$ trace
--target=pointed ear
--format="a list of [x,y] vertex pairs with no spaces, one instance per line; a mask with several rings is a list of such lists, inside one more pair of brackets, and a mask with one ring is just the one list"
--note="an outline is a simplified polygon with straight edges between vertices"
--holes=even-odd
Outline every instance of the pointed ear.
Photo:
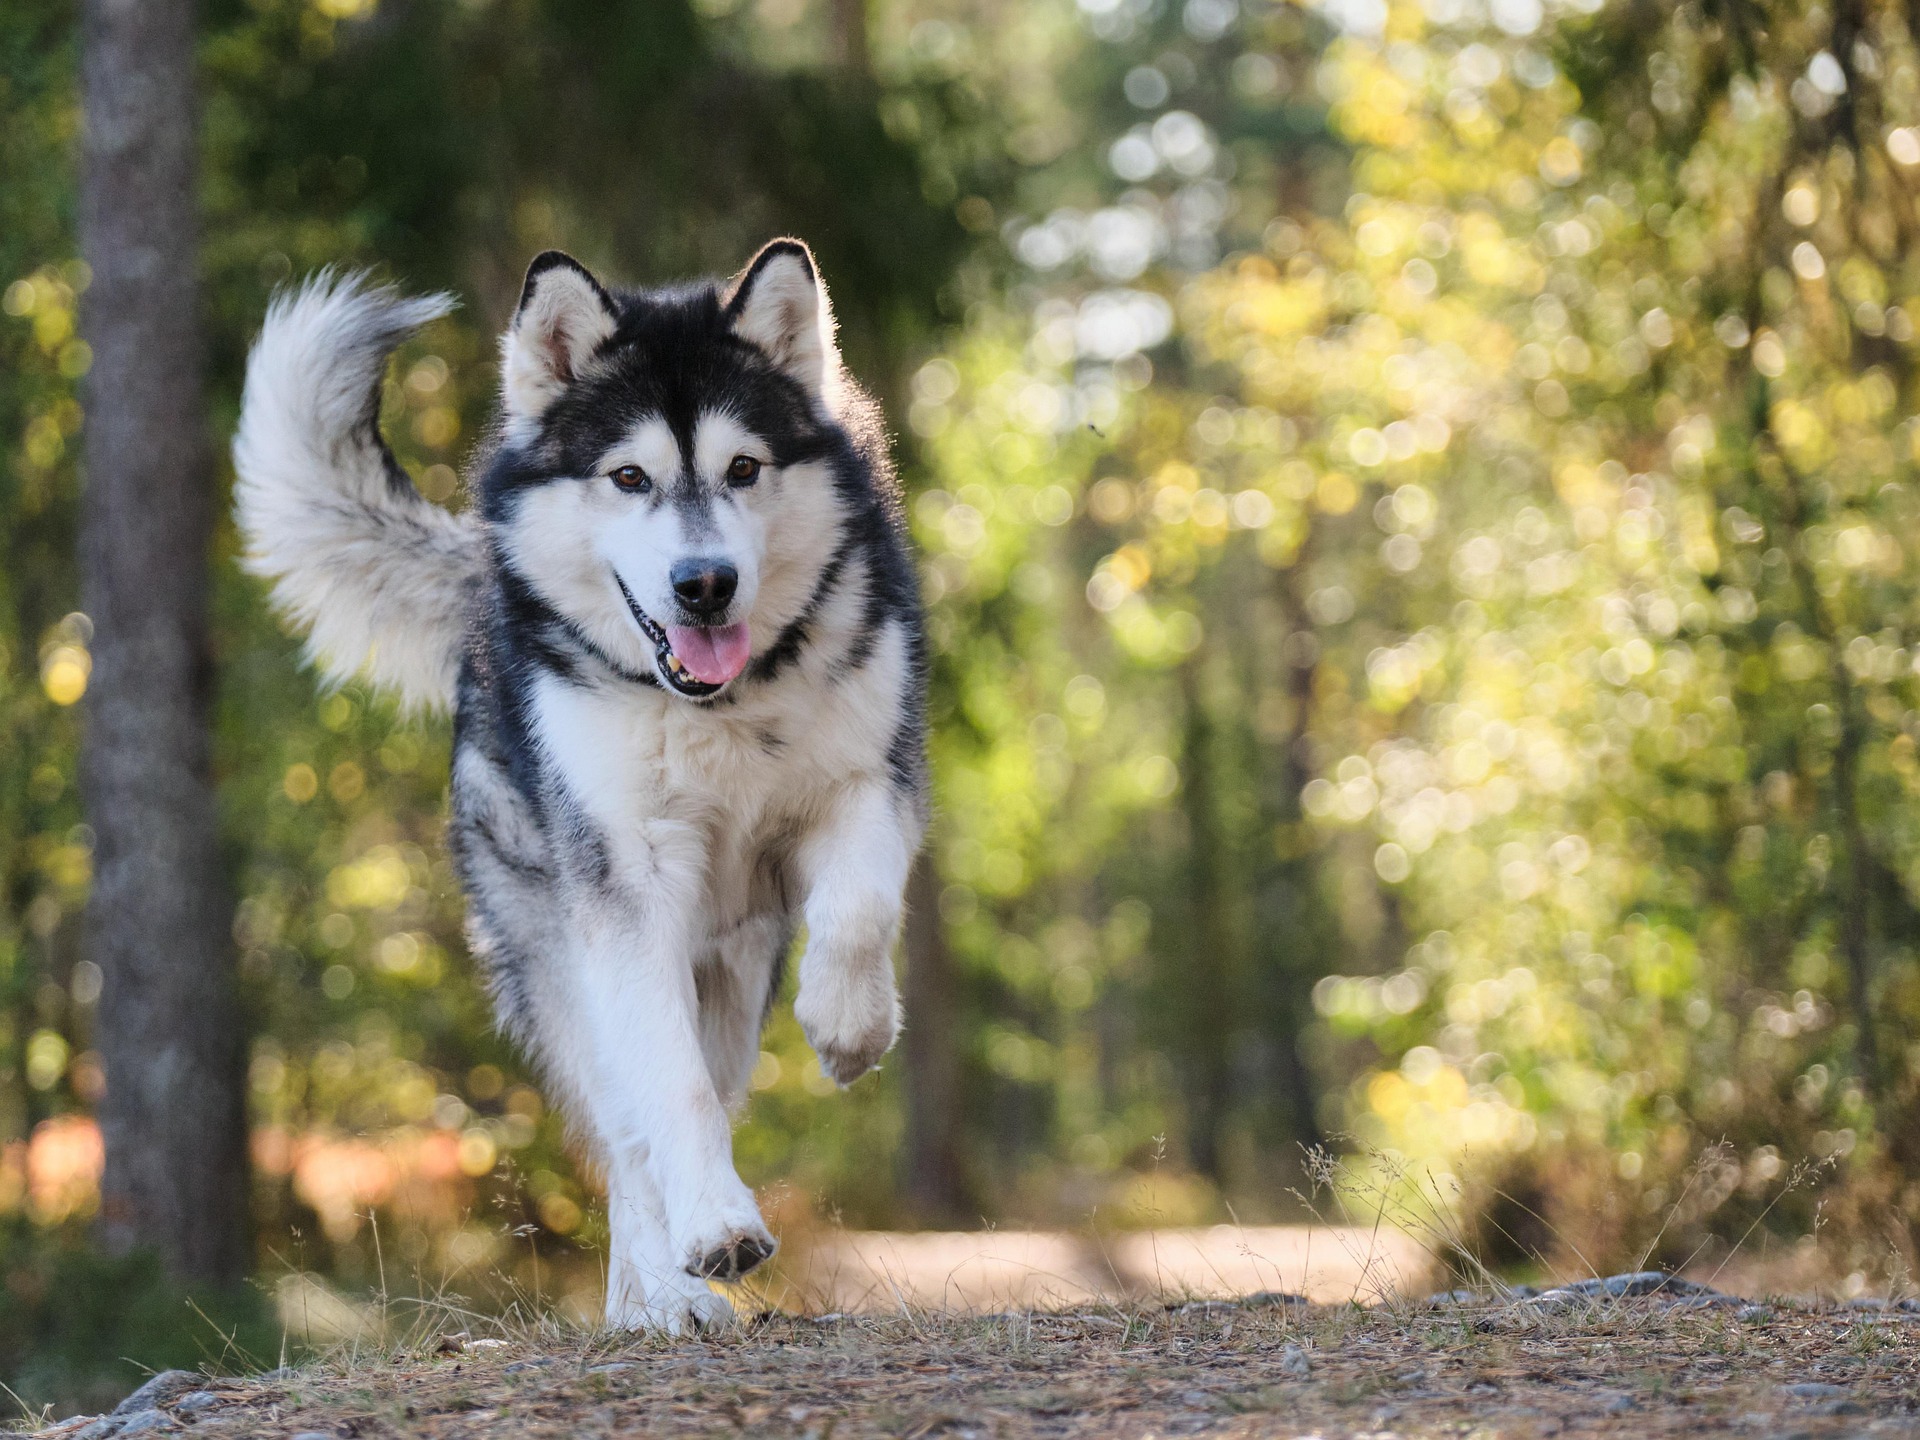
[[732,283],[725,297],[726,315],[735,333],[765,353],[774,364],[800,382],[813,396],[825,398],[838,379],[840,359],[835,342],[835,324],[831,305],[810,252],[802,242],[788,238],[769,242]]
[[502,341],[503,401],[510,420],[536,420],[579,374],[597,348],[613,333],[618,318],[615,304],[605,289],[582,265],[560,251],[547,251],[535,258],[529,266],[516,314]]

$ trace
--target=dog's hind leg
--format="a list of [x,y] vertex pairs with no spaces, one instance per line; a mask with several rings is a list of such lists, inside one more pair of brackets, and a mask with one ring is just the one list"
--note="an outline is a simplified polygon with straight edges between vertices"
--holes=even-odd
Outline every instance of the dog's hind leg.
[[792,939],[792,924],[785,916],[767,915],[745,920],[717,942],[715,955],[698,973],[701,1042],[708,1068],[723,1104],[733,1111],[744,1101],[759,1052],[759,1040],[778,972]]

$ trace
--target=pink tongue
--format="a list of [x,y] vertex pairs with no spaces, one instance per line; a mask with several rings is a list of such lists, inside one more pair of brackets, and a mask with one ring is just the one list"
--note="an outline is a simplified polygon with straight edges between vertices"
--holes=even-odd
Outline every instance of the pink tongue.
[[735,624],[722,627],[665,626],[670,645],[690,675],[697,681],[708,684],[722,684],[737,676],[745,667],[749,657],[751,638],[746,624]]

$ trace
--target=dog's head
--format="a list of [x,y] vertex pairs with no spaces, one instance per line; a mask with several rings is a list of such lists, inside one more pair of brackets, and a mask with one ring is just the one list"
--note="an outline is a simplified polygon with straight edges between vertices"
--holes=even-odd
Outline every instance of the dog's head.
[[551,251],[533,261],[502,349],[504,444],[487,486],[486,505],[506,562],[551,605],[607,653],[655,673],[669,692],[691,699],[711,698],[733,681],[798,611],[829,551],[838,506],[831,465],[842,380],[831,309],[808,248],[796,240],[775,240],[729,284],[615,295],[570,257]]

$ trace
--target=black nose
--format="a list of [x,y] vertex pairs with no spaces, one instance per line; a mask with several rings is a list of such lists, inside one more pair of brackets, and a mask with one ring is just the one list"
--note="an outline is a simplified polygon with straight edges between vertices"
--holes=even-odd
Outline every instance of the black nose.
[[671,583],[676,594],[687,611],[698,616],[711,616],[723,612],[731,602],[737,587],[737,570],[727,562],[710,558],[693,558],[677,562],[671,570]]

